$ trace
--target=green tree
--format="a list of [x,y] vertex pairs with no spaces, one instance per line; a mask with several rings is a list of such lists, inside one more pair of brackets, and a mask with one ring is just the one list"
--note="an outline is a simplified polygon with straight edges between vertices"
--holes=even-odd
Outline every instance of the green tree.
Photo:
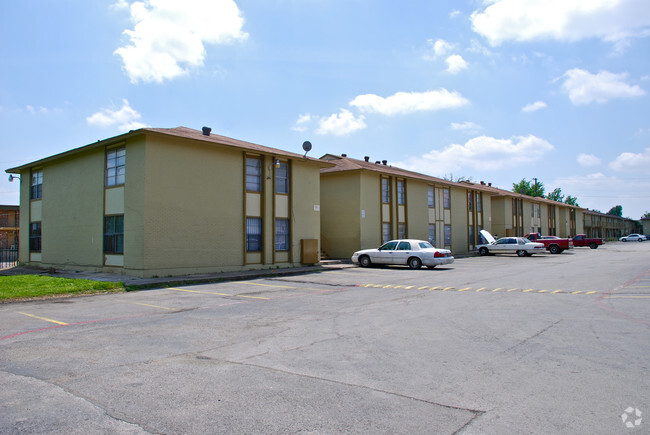
[[608,215],[619,216],[617,217],[622,217],[622,207],[621,205],[617,205],[613,207],[607,212]]
[[650,212],[647,212],[647,211],[642,215],[641,219],[650,219]]
[[556,188],[546,196],[547,198],[548,199],[559,202],[563,202],[564,198],[564,196],[562,193],[561,188]]
[[512,191],[518,193],[534,197],[544,197],[544,192],[545,190],[543,182],[540,182],[535,179],[529,181],[524,178],[518,183],[513,183],[513,187]]
[[574,197],[570,195],[568,195],[565,200],[564,203],[578,207],[579,207],[579,205],[577,201],[577,197]]

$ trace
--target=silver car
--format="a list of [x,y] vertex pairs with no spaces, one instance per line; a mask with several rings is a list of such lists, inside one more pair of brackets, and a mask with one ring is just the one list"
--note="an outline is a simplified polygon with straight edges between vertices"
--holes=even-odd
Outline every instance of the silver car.
[[629,234],[629,235],[619,238],[619,241],[627,242],[628,241],[637,241],[641,242],[647,239],[644,235],[636,234]]
[[374,265],[407,265],[412,269],[419,269],[423,264],[429,268],[433,268],[439,265],[444,265],[454,263],[454,258],[449,250],[436,248],[427,241],[410,239],[404,239],[402,240],[393,240],[388,242],[376,249],[368,249],[355,252],[351,258],[352,262],[363,267],[368,267]]
[[505,253],[516,254],[521,257],[530,256],[536,253],[545,253],[545,247],[543,243],[533,242],[523,237],[504,237],[497,240],[486,230],[481,230],[481,233],[487,242],[476,246],[476,249],[481,256],[499,253],[507,254]]

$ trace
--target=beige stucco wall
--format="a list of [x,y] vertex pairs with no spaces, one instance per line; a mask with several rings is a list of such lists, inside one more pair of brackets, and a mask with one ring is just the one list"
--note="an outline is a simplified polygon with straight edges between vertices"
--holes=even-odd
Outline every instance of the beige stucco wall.
[[[344,173],[334,173],[322,174],[320,178],[321,204],[321,235],[322,249],[332,258],[347,258],[358,249],[362,242],[361,235],[361,213],[360,206],[362,202],[360,172],[346,172]],[[373,213],[366,209],[363,227],[376,218]],[[369,188],[364,184],[364,192]]]
[[360,249],[375,248],[381,245],[382,237],[381,206],[381,177],[379,173],[361,172],[359,176],[360,178],[360,197],[361,209],[364,213],[364,218],[361,217],[361,211],[356,212],[360,222],[360,241],[359,246],[347,255],[348,257],[356,250]]
[[290,225],[291,227],[293,262],[295,264],[299,264],[301,260],[301,254],[300,245],[302,239],[313,239],[320,240],[321,236],[321,217],[323,206],[321,202],[320,179],[320,171],[318,166],[297,159],[292,161],[291,168],[292,175],[291,184],[291,197],[292,209]]
[[422,181],[412,179],[407,181],[407,204],[408,226],[408,232],[407,237],[415,239],[428,240],[429,212],[427,192],[428,192],[428,184]]
[[450,247],[453,253],[460,254],[464,254],[468,252],[468,240],[467,189],[456,187],[451,187],[451,215],[452,243]]

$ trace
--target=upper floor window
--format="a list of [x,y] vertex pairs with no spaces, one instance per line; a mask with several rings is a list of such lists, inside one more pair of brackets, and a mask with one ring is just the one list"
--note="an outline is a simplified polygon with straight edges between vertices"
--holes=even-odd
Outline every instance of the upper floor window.
[[289,175],[288,164],[281,162],[276,168],[275,173],[275,177],[276,193],[289,194]]
[[473,192],[469,191],[468,192],[467,196],[468,198],[468,211],[473,211]]
[[405,184],[404,180],[398,180],[397,183],[397,202],[400,206],[405,204]]
[[382,203],[390,203],[390,180],[387,178],[383,178],[381,179],[382,187]]
[[435,207],[435,199],[434,186],[429,185],[427,195],[428,207],[432,208]]
[[262,164],[261,159],[257,158],[247,157],[246,160],[246,190],[253,192],[261,192],[262,188]]
[[450,190],[449,188],[445,188],[444,190],[443,188],[443,207],[446,209],[450,209],[451,207]]
[[482,193],[478,192],[476,196],[476,208],[477,212],[482,212]]
[[126,160],[124,147],[108,150],[106,154],[106,179],[105,184],[108,186],[120,185],[125,183],[125,164]]
[[31,180],[30,199],[34,200],[42,198],[43,170],[33,170],[31,176]]

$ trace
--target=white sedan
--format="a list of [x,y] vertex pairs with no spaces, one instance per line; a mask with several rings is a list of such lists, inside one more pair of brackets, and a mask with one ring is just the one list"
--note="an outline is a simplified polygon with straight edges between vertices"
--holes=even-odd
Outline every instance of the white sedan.
[[368,249],[355,252],[351,258],[352,262],[363,267],[368,267],[372,265],[407,265],[412,269],[419,269],[423,265],[433,268],[439,265],[444,265],[454,263],[454,258],[449,250],[436,248],[427,241],[419,240],[406,239],[404,240],[393,240],[388,242],[376,249]]
[[628,241],[638,241],[640,242],[646,240],[646,238],[644,235],[636,234],[629,234],[629,235],[619,238],[619,241],[627,242]]
[[481,256],[498,253],[505,253],[516,254],[521,257],[530,256],[536,253],[545,253],[545,247],[543,243],[533,242],[525,238],[519,237],[504,237],[497,240],[486,230],[480,230],[487,243],[475,246],[478,252]]

